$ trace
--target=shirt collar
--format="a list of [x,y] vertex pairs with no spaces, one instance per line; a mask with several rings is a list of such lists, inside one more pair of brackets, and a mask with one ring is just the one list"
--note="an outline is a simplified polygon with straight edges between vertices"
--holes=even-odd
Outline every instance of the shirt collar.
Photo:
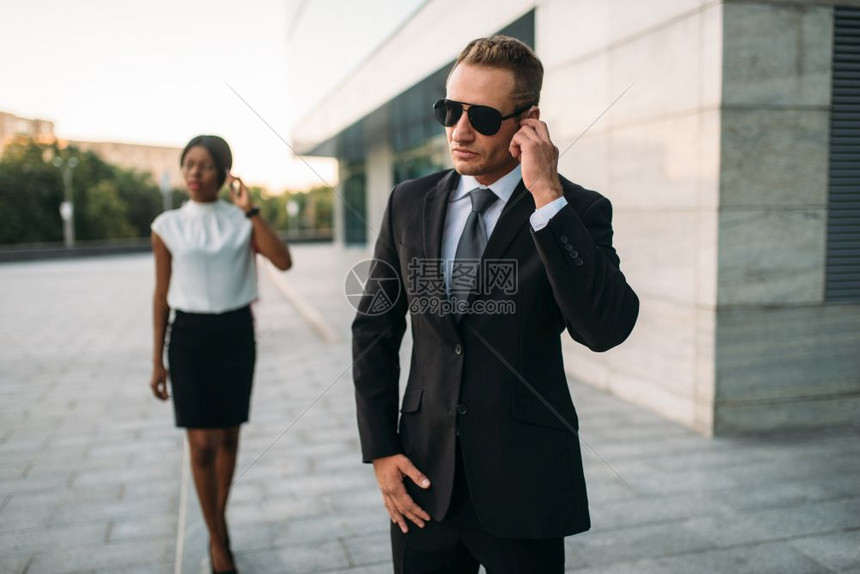
[[457,201],[467,196],[470,191],[478,187],[485,187],[491,189],[504,205],[508,202],[521,179],[521,166],[518,164],[514,169],[488,186],[485,186],[479,183],[474,176],[466,175],[462,175],[457,188],[451,197],[450,202]]
[[211,202],[199,202],[189,198],[189,199],[185,201],[181,207],[185,211],[191,213],[208,213],[219,208],[223,200],[217,199]]

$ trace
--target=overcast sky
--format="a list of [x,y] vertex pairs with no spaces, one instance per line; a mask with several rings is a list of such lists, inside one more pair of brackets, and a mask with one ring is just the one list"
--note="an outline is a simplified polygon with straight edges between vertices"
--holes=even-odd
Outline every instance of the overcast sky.
[[[0,0],[2,27],[0,43],[0,110],[22,116],[55,121],[55,132],[60,138],[100,141],[117,141],[182,147],[194,134],[215,133],[226,138],[235,152],[234,171],[250,182],[262,183],[275,190],[313,185],[319,181],[307,166],[292,159],[289,149],[226,85],[232,86],[286,141],[297,113],[306,111],[377,47],[423,0],[247,0],[240,5],[234,0],[145,0],[134,2],[95,0]],[[331,166],[314,164],[326,180],[335,178]]]

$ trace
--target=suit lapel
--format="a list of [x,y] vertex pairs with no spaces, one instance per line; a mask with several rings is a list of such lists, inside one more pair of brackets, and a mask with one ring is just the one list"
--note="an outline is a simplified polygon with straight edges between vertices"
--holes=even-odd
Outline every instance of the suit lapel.
[[[502,213],[494,228],[484,252],[482,256],[482,264],[479,269],[476,285],[481,285],[484,279],[483,274],[487,268],[483,262],[502,259],[507,249],[515,237],[527,222],[535,209],[534,201],[521,180],[503,209]],[[470,305],[478,295],[478,288],[470,293],[468,300]]]
[[429,259],[439,259],[441,255],[441,246],[449,198],[459,181],[459,175],[455,170],[451,170],[449,174],[443,177],[431,191],[426,194],[423,214],[424,236],[424,252]]
[[526,189],[521,179],[505,206],[500,217],[495,226],[486,246],[482,259],[486,260],[501,259],[511,242],[535,210],[534,198]]
[[[501,259],[512,241],[529,219],[535,208],[534,200],[521,180],[504,208],[485,249],[482,260]],[[450,195],[458,184],[459,176],[454,169],[449,174],[443,177],[431,191],[426,194],[423,215],[424,253],[428,259],[441,259],[441,246]],[[459,330],[451,314],[439,318],[455,332]],[[470,303],[475,297],[477,292],[473,291],[469,297]],[[482,280],[479,270],[478,282]]]
[[[426,194],[422,222],[423,226],[424,248],[425,256],[431,260],[441,260],[441,247],[449,199],[458,184],[460,175],[452,169],[449,174],[443,177],[431,191]],[[456,322],[451,314],[440,315],[428,314],[428,320],[439,321],[443,327],[456,337],[458,332]]]

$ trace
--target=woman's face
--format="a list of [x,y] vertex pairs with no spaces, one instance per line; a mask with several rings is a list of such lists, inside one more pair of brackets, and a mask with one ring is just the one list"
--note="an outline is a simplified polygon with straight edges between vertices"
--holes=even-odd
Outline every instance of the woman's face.
[[212,157],[204,146],[194,146],[188,150],[183,160],[181,168],[190,195],[193,200],[203,202],[210,202],[216,199],[220,187],[216,164]]

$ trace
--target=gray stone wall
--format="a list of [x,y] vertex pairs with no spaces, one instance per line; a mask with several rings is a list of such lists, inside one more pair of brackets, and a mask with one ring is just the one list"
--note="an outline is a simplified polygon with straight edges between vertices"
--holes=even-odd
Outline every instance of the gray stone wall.
[[[833,306],[824,304],[830,77],[834,4],[860,6],[860,0],[675,0],[658,2],[541,0],[501,0],[488,21],[482,4],[440,0],[426,4],[417,14],[296,129],[300,137],[318,143],[403,91],[398,84],[387,84],[392,68],[410,72],[397,80],[407,87],[454,57],[465,41],[497,30],[529,10],[535,9],[536,49],[546,68],[540,113],[562,153],[558,170],[572,180],[606,195],[614,204],[615,245],[621,256],[623,270],[641,298],[640,320],[630,339],[618,348],[598,355],[565,338],[565,362],[571,377],[613,393],[707,435],[791,426],[847,422],[860,410],[860,306]],[[377,221],[387,196],[392,155],[383,144],[369,148],[368,174],[376,182],[369,192],[370,222]],[[455,23],[439,16],[458,12]]]
[[717,293],[714,432],[722,434],[772,428],[851,422],[860,410],[860,306],[826,305],[824,301],[828,173],[828,146],[833,17],[833,7],[821,2],[731,2],[724,5],[718,280]]
[[719,188],[719,158],[722,39],[722,4],[697,0],[666,2],[573,2],[557,0],[542,3],[537,10],[537,51],[546,68],[542,112],[556,144],[565,152],[560,161],[560,172],[576,182],[605,194],[614,204],[615,245],[622,259],[622,269],[642,300],[639,323],[630,338],[617,349],[597,355],[566,339],[565,363],[571,376],[623,397],[708,435],[713,425],[714,360]]

